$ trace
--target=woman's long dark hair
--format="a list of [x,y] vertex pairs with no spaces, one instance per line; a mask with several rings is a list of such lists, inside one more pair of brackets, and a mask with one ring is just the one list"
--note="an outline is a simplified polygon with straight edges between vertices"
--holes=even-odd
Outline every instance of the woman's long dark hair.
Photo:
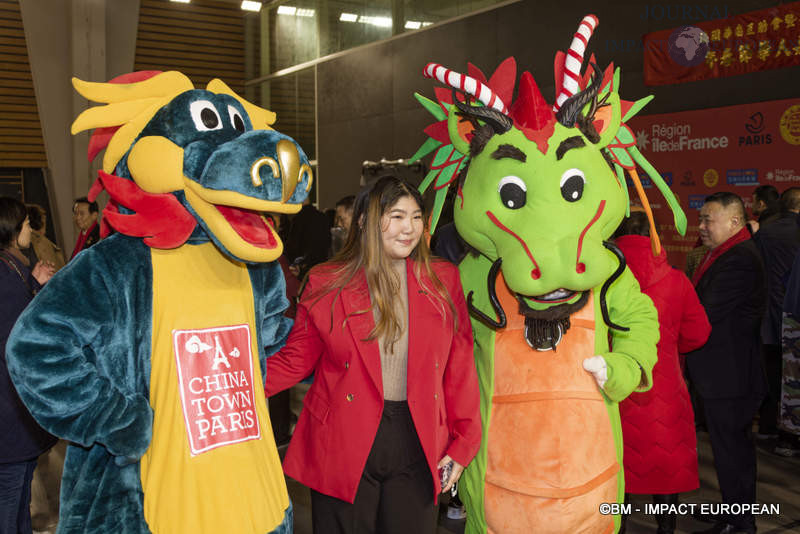
[[[379,312],[379,320],[367,339],[381,338],[389,348],[402,336],[403,323],[394,310],[393,299],[401,287],[401,282],[383,248],[381,223],[383,217],[402,197],[411,197],[423,212],[423,221],[426,220],[422,196],[413,186],[395,176],[386,176],[361,189],[355,200],[351,226],[344,247],[328,262],[315,268],[324,270],[333,275],[330,282],[319,288],[315,288],[309,297],[315,302],[331,291],[337,291],[336,299],[343,288],[349,284],[360,270],[364,269],[369,287],[372,304]],[[454,305],[445,287],[431,267],[432,256],[424,234],[410,256],[414,263],[414,273],[423,289],[437,301],[444,316],[444,305],[448,305],[457,329],[457,317]],[[372,310],[358,310],[358,313],[366,313]]]
[[16,246],[16,239],[22,229],[27,213],[25,205],[19,200],[9,197],[0,197],[0,249],[10,248]]

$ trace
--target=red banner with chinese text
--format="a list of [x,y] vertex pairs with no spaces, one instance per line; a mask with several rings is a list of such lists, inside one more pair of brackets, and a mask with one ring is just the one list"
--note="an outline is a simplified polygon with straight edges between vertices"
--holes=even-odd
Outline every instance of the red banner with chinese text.
[[694,25],[651,33],[644,36],[644,80],[646,85],[663,85],[730,76],[752,72],[800,65],[800,2],[792,2],[774,7],[712,21],[699,22]]
[[[781,192],[792,186],[800,186],[800,98],[784,100],[666,114],[636,116],[627,123],[635,133],[639,150],[653,164],[679,199],[688,219],[688,228],[685,238],[678,235],[674,228],[671,211],[657,189],[640,169],[639,173],[659,226],[659,232],[671,264],[684,269],[686,253],[693,248],[698,238],[698,212],[706,196],[717,191],[731,191],[742,197],[748,210],[752,204],[752,192],[759,185],[772,184]],[[633,188],[629,187],[632,197],[636,196]]]

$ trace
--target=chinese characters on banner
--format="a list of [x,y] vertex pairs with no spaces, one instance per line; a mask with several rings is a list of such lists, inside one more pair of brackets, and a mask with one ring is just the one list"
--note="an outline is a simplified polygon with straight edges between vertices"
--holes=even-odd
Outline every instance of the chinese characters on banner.
[[644,36],[644,80],[646,85],[661,85],[737,75],[752,72],[800,65],[800,2],[791,2],[774,7],[713,21],[698,22],[694,25],[651,33]]
[[688,219],[688,230],[684,238],[675,231],[670,210],[644,172],[639,170],[656,218],[661,236],[671,264],[682,269],[685,265],[685,256],[698,240],[698,212],[706,196],[717,191],[731,191],[742,197],[748,210],[752,204],[752,192],[759,185],[772,184],[781,192],[792,186],[800,186],[800,98],[785,100],[684,112],[633,117],[628,124],[636,135],[638,148],[660,173],[679,199]]

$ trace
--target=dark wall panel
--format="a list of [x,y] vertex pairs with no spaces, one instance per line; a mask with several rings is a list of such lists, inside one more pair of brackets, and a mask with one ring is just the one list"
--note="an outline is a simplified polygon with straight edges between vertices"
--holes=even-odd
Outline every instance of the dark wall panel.
[[490,74],[504,58],[513,55],[517,58],[519,72],[530,69],[548,102],[554,100],[553,59],[557,50],[567,48],[583,15],[595,13],[601,21],[589,47],[603,68],[611,61],[622,68],[621,94],[627,101],[653,94],[657,98],[645,108],[645,113],[665,113],[795,97],[800,95],[800,67],[761,72],[748,75],[659,87],[647,87],[643,84],[641,38],[649,32],[700,22],[703,16],[711,20],[776,5],[776,0],[736,0],[690,4],[686,2],[546,2],[527,0],[362,49],[318,65],[319,131],[320,203],[322,207],[331,207],[339,197],[354,192],[363,160],[392,159],[410,156],[425,139],[424,128],[433,118],[420,108],[413,97],[415,90],[432,99],[434,83],[422,77],[422,67],[431,60],[465,72],[468,59]]

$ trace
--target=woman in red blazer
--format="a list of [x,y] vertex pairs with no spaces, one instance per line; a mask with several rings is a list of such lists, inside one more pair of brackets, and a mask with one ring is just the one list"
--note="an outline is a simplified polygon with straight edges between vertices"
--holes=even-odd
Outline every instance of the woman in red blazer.
[[[266,391],[269,396],[294,384],[314,371],[315,376],[283,464],[286,473],[312,489],[312,518],[315,533],[435,533],[437,494],[450,488],[478,450],[481,437],[477,377],[473,357],[471,328],[457,269],[449,263],[432,259],[423,235],[423,201],[417,190],[394,177],[384,177],[360,192],[354,206],[353,223],[344,249],[331,261],[311,270],[286,347],[267,360]],[[441,483],[439,468],[452,463],[450,478]]]

